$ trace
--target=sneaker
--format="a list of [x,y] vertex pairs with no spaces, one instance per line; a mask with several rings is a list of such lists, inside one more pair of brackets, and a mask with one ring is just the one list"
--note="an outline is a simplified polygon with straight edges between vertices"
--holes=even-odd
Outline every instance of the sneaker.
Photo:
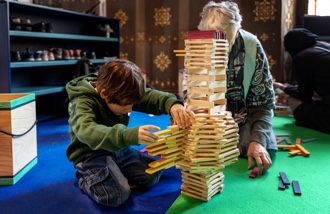
[[46,23],[45,26],[45,31],[49,33],[53,33],[53,25],[50,21],[50,23]]
[[42,51],[38,51],[34,53],[34,57],[35,61],[42,61],[42,56],[41,58]]
[[11,57],[10,61],[13,62],[17,62],[21,61],[21,56],[19,51],[11,51]]
[[43,50],[45,51],[42,51],[41,55],[42,61],[49,61],[49,54],[47,50]]
[[63,49],[62,52],[62,59],[66,60],[70,60],[71,58],[69,50],[65,49]]
[[82,58],[86,58],[87,56],[87,51],[83,50],[82,52],[81,50],[80,57]]
[[21,22],[20,18],[16,17],[11,17],[10,20],[10,30],[16,30],[20,31],[21,29]]
[[62,60],[62,49],[60,48],[52,48],[51,47],[50,52],[53,52],[55,59],[56,60]]
[[55,60],[54,53],[50,51],[48,52],[47,50],[48,54],[48,60],[50,61],[54,61]]
[[32,26],[32,30],[35,32],[45,32],[46,30],[45,23],[44,22],[41,22],[37,23],[33,25]]
[[31,52],[29,48],[26,48],[26,51],[23,51],[21,55],[22,61],[35,61],[34,54],[35,53]]
[[26,20],[21,20],[21,30],[26,31],[32,31],[32,25],[30,20],[28,19],[24,19]]
[[74,51],[71,49],[69,49],[70,58],[72,59],[76,59],[74,57]]
[[96,55],[94,51],[89,51],[87,54],[87,58],[90,59],[96,59]]
[[74,59],[81,59],[81,50],[80,49],[76,49],[74,52]]

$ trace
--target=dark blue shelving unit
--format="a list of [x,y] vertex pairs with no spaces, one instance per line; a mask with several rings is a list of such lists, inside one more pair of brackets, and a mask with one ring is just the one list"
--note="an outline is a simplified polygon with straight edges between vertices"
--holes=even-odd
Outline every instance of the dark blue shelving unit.
[[[19,68],[36,67],[40,67],[55,66],[74,65],[76,65],[78,61],[79,60],[56,60],[52,61],[48,61],[30,62],[11,62],[10,65],[11,68]],[[91,62],[94,64],[102,64],[106,62],[106,60],[102,59],[91,59]]]
[[79,35],[69,34],[49,33],[34,32],[20,31],[9,31],[9,35],[12,37],[27,37],[32,38],[51,39],[55,39],[74,40],[93,41],[96,42],[118,42],[118,38],[109,38],[97,36],[89,36]]
[[[38,5],[5,0],[0,2],[0,56],[0,77],[1,81],[0,88],[0,97],[2,93],[35,93],[36,97],[37,111],[37,115],[48,118],[66,111],[67,96],[65,90],[65,84],[71,80],[78,60],[65,60],[25,62],[11,62],[10,51],[23,51],[27,48],[31,48],[35,51],[40,50],[47,50],[55,47],[57,48],[78,49],[96,52],[97,59],[91,60],[95,64],[102,64],[106,62],[105,57],[110,57],[119,58],[119,52],[120,48],[119,39],[119,20],[71,11],[64,10]],[[34,24],[39,22],[52,23],[53,27],[53,33],[28,31],[10,30],[10,17],[17,17],[21,19],[28,19]],[[104,25],[108,23],[114,31],[108,39],[103,32],[97,30],[99,26]]]

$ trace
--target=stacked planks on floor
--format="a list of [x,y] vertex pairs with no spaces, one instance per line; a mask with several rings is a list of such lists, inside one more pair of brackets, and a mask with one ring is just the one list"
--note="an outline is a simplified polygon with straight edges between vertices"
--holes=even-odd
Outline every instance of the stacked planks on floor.
[[174,165],[181,170],[183,183],[181,187],[181,193],[205,201],[209,201],[213,195],[222,192],[224,179],[223,171],[225,167],[237,161],[239,153],[237,146],[239,137],[238,132],[238,126],[235,122],[230,112],[226,112],[226,71],[228,56],[228,44],[225,32],[215,31],[192,31],[187,33],[187,38],[185,41],[185,50],[176,52],[185,52],[185,54],[179,54],[179,56],[185,56],[185,66],[188,76],[187,101],[187,108],[195,113],[195,117],[192,121],[192,125],[187,130],[180,130],[175,126],[170,126],[166,129],[157,133],[161,138],[154,144],[148,145],[146,149],[150,155],[161,155],[160,159],[149,164],[150,168],[146,172],[151,173]]

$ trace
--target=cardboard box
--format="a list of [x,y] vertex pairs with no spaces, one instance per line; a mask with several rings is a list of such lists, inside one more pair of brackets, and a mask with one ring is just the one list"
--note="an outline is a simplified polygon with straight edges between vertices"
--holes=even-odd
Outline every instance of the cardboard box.
[[25,175],[31,168],[37,164],[37,145],[36,122],[35,94],[0,94],[0,185],[13,185]]

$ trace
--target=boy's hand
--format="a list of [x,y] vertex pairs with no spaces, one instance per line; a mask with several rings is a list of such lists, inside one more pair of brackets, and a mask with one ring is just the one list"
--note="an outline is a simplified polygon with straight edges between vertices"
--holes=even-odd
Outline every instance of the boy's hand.
[[152,143],[156,142],[159,138],[157,135],[147,130],[153,130],[160,131],[160,128],[156,126],[152,125],[143,125],[145,126],[140,126],[138,132],[138,142],[141,143]]
[[175,104],[171,107],[170,111],[171,119],[174,125],[178,125],[180,129],[181,128],[185,128],[189,126],[191,122],[190,119],[194,117],[194,113],[186,108],[180,104]]

